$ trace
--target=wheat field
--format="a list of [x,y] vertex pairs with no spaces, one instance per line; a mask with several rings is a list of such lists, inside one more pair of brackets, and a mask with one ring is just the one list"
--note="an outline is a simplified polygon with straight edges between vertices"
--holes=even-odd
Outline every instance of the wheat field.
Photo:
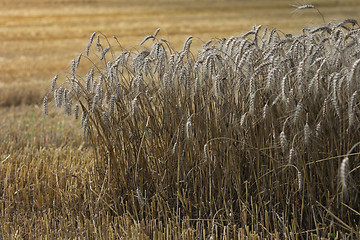
[[280,1],[263,1],[254,3],[246,1],[159,1],[155,3],[115,1],[58,1],[51,2],[2,1],[1,14],[0,99],[1,128],[0,137],[0,239],[62,238],[82,239],[356,239],[360,237],[359,218],[359,94],[359,26],[357,22],[360,5],[355,1],[315,1],[311,3]]

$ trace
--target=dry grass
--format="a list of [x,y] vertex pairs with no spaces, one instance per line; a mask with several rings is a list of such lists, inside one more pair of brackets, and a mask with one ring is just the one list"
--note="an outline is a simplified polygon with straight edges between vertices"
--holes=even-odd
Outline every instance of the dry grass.
[[[206,43],[194,37],[188,37],[179,51],[175,50],[158,31],[146,37],[137,48],[125,49],[116,41],[96,32],[92,35],[86,50],[73,60],[70,71],[59,76],[44,101],[45,112],[48,112],[48,99],[54,95],[54,103],[68,115],[72,115],[74,106],[80,106],[83,133],[95,150],[95,166],[98,172],[94,175],[101,187],[98,199],[109,214],[115,216],[130,216],[136,222],[159,220],[164,224],[170,219],[178,219],[183,224],[186,218],[194,220],[188,227],[209,237],[213,235],[217,238],[235,236],[248,228],[248,233],[257,232],[261,237],[306,238],[311,236],[308,230],[316,232],[316,237],[328,237],[339,232],[342,237],[359,237],[358,183],[354,179],[358,179],[358,154],[351,155],[358,144],[359,134],[358,120],[359,54],[358,50],[359,26],[356,20],[349,19],[339,23],[331,23],[313,29],[305,28],[300,35],[292,36],[275,29],[257,26],[241,36],[224,39],[212,39]],[[197,222],[205,219],[209,222],[199,228]]]
[[[262,1],[263,6],[276,6],[271,15],[264,16],[265,7],[239,2],[218,2],[189,5],[160,2],[157,6],[125,4],[120,7],[108,1],[95,11],[96,2],[89,4],[60,1],[50,18],[47,12],[55,5],[38,1],[36,10],[24,11],[30,6],[24,2],[4,6],[9,8],[1,19],[9,25],[0,34],[7,39],[0,65],[4,73],[1,80],[1,105],[21,105],[1,108],[0,157],[0,236],[5,239],[62,238],[186,239],[231,238],[316,239],[321,238],[359,238],[359,193],[358,148],[348,150],[360,140],[358,125],[358,94],[344,82],[350,75],[358,76],[355,51],[350,51],[345,59],[337,52],[329,53],[337,39],[341,50],[353,39],[339,40],[340,33],[323,42],[327,32],[314,33],[314,46],[324,44],[325,48],[316,54],[311,48],[291,54],[291,37],[280,46],[279,59],[274,58],[264,61],[265,54],[276,45],[264,45],[260,39],[264,26],[255,42],[253,33],[246,37],[248,43],[256,42],[247,60],[240,64],[245,53],[220,51],[221,38],[245,33],[256,23],[275,25],[287,33],[300,34],[303,25],[321,25],[322,19],[314,12],[289,14],[288,3]],[[113,46],[100,61],[95,38],[89,56],[96,64],[95,78],[98,84],[100,70],[107,77],[107,61],[112,61],[122,51],[111,37],[115,32],[124,48],[132,51],[119,74],[120,89],[103,77],[101,91],[96,83],[95,90],[85,90],[85,75],[93,65],[84,56],[74,74],[80,89],[71,89],[71,59],[84,49],[94,27],[105,33]],[[175,68],[171,68],[166,57],[165,67],[149,72],[133,68],[133,57],[143,50],[153,48],[151,38],[142,47],[137,44],[157,27],[163,27],[158,36],[170,39],[172,48],[165,50],[180,57],[184,42],[189,34],[213,40],[200,59],[196,52],[204,43],[193,37],[191,48],[186,48]],[[72,107],[81,102],[81,110],[87,113],[88,128],[84,139],[81,121],[62,116],[63,109],[54,109],[50,88],[52,76],[59,73],[56,87],[69,87]],[[342,3],[343,13],[339,14],[334,10],[335,2],[319,2],[318,6],[327,19],[343,19],[342,14],[355,18],[358,3],[349,1]],[[48,93],[49,115],[44,118],[39,99]],[[104,92],[102,104],[93,104],[95,95]],[[274,67],[280,69],[273,81],[267,82]],[[151,53],[148,58],[160,59],[161,51]],[[168,80],[160,70],[166,71],[174,77]],[[34,41],[43,37],[42,48]],[[107,47],[106,39],[101,37],[102,48]],[[18,57],[13,50],[16,46],[22,54]],[[114,95],[114,110],[111,110],[111,95]],[[91,15],[96,20],[84,25]],[[241,38],[233,43],[238,50]],[[56,31],[56,20],[63,31]],[[153,14],[160,16],[161,22],[154,19]],[[35,32],[32,42],[27,36]],[[289,16],[293,17],[294,22],[288,23]],[[18,69],[17,64],[29,66]],[[308,23],[301,16],[309,16]],[[252,49],[246,43],[243,49]],[[287,38],[279,32],[281,40]],[[358,86],[355,77],[352,85]],[[196,62],[203,67],[195,68]]]

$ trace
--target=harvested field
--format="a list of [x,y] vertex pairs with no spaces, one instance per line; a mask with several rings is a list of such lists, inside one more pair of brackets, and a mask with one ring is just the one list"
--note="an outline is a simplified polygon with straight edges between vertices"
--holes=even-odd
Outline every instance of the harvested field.
[[[359,17],[360,4],[356,1],[316,1],[297,10],[292,5],[300,6],[304,3],[281,1],[185,1],[100,1],[3,1],[0,7],[0,131],[0,239],[60,238],[151,239],[218,239],[225,238],[320,239],[359,239],[359,124],[359,26],[356,21]],[[140,46],[141,41],[149,35],[148,39]],[[88,42],[94,31],[94,39]]]

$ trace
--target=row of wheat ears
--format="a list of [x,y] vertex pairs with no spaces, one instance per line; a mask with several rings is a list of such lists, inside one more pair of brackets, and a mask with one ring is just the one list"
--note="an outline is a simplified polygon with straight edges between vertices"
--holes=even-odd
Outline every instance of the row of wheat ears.
[[[200,101],[201,107],[212,105],[219,106],[219,118],[225,114],[220,110],[228,104],[234,105],[230,113],[233,124],[238,124],[239,128],[246,128],[272,120],[272,125],[281,126],[280,133],[273,132],[289,165],[294,166],[298,173],[298,188],[302,189],[302,174],[295,162],[296,154],[308,146],[319,137],[326,135],[325,125],[332,119],[343,126],[342,135],[358,129],[358,101],[360,52],[359,47],[359,26],[356,20],[349,19],[337,24],[329,24],[314,29],[304,28],[302,34],[295,36],[285,34],[274,28],[259,26],[241,36],[232,37],[228,39],[214,39],[204,43],[196,55],[190,49],[192,42],[201,40],[190,36],[185,42],[182,51],[175,51],[166,40],[158,37],[159,30],[145,38],[140,45],[144,45],[151,39],[154,43],[150,49],[136,50],[126,50],[119,44],[113,47],[102,33],[93,33],[85,51],[71,62],[71,71],[66,76],[66,81],[57,86],[58,75],[53,78],[51,89],[56,107],[63,108],[67,115],[74,114],[77,120],[81,111],[81,124],[86,135],[96,128],[111,139],[110,135],[118,134],[124,119],[135,118],[139,110],[139,99],[143,96],[155,103],[169,96],[194,103]],[[349,157],[345,156],[339,170],[339,177],[343,192],[348,188],[349,166]],[[189,139],[195,134],[192,121],[193,113],[188,112],[182,127]],[[85,75],[77,72],[81,59],[87,59],[91,66],[90,71]],[[209,158],[208,141],[204,145],[203,159]],[[48,113],[49,93],[44,100],[44,112]],[[89,58],[90,50],[94,46],[95,37],[97,51],[94,51],[94,58]],[[279,118],[270,117],[281,111]],[[156,105],[147,105],[156,112]],[[179,142],[174,141],[174,150]],[[104,48],[102,40],[106,42]]]

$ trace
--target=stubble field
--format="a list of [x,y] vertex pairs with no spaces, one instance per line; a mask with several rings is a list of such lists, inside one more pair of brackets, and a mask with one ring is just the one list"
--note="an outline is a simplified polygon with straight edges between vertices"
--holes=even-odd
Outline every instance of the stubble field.
[[[298,34],[304,26],[317,26],[323,23],[321,17],[314,11],[296,12],[292,6],[303,5],[296,1],[187,1],[163,1],[152,3],[145,1],[105,1],[101,2],[93,1],[57,1],[53,2],[45,1],[2,1],[0,23],[1,54],[0,59],[0,81],[1,93],[0,105],[5,106],[38,102],[42,99],[48,82],[56,74],[68,69],[71,59],[84,50],[91,34],[95,31],[99,31],[110,37],[116,35],[123,46],[130,47],[137,46],[144,37],[160,27],[167,34],[166,38],[171,42],[174,47],[181,47],[186,38],[191,35],[198,37],[206,41],[213,38],[226,38],[247,32],[255,25],[269,25],[277,28],[284,32]],[[327,21],[340,21],[346,18],[356,18],[358,14],[358,5],[356,1],[343,1],[338,3],[334,1],[319,1],[318,5]]]
[[[72,238],[165,238],[180,238],[241,237],[304,238],[359,236],[359,227],[352,219],[359,219],[359,205],[344,201],[345,207],[336,206],[333,214],[331,204],[342,195],[321,192],[322,199],[314,200],[313,212],[300,204],[308,203],[306,193],[313,191],[309,186],[298,201],[293,202],[293,195],[278,204],[284,204],[288,201],[301,211],[291,216],[302,220],[287,219],[284,226],[286,211],[280,213],[278,205],[271,199],[280,200],[279,193],[275,193],[268,199],[260,199],[264,190],[243,179],[244,188],[242,203],[224,203],[224,206],[243,206],[216,209],[223,203],[207,201],[200,207],[186,192],[189,187],[177,177],[163,177],[171,181],[178,181],[176,191],[168,190],[172,183],[153,186],[145,181],[140,188],[130,183],[123,188],[113,184],[115,180],[125,181],[109,175],[115,173],[97,159],[103,159],[104,149],[94,151],[90,145],[98,142],[92,138],[85,140],[80,121],[64,115],[62,110],[55,109],[54,104],[49,104],[49,114],[45,116],[42,107],[44,96],[50,92],[52,77],[71,72],[71,60],[84,51],[93,32],[100,32],[110,38],[115,34],[124,49],[139,48],[139,43],[148,35],[160,28],[161,37],[167,39],[175,50],[183,49],[184,42],[190,35],[206,41],[239,36],[253,29],[254,25],[278,29],[285,33],[296,35],[301,34],[304,27],[314,28],[325,24],[315,9],[296,11],[292,5],[299,6],[306,3],[294,1],[159,1],[65,1],[10,1],[2,0],[0,6],[0,213],[0,239],[31,239],[35,237]],[[340,22],[348,18],[359,19],[360,5],[357,1],[316,1],[312,2],[324,15],[326,22]],[[353,138],[340,129],[340,136],[331,132],[327,135],[335,138],[348,137],[347,146],[329,143],[326,148],[334,148],[334,152],[323,152],[319,155],[307,153],[305,157],[316,156],[325,162],[334,157],[340,165],[342,156],[359,140],[357,127]],[[137,136],[140,140],[126,146],[139,155],[147,146],[146,155],[152,161],[165,161],[160,153],[163,146],[151,145],[140,132],[126,139],[130,142]],[[198,150],[194,144],[190,153],[184,157],[196,167],[188,172],[198,188],[193,192],[201,192],[201,184],[206,184],[230,200],[236,190],[224,190],[211,181],[199,182],[198,177],[190,175],[198,165],[192,156]],[[225,147],[225,143],[214,144],[213,149],[214,156],[229,158],[238,154],[244,157],[265,158],[258,153],[244,153],[235,146],[236,150]],[[222,175],[216,167],[233,168],[227,160],[223,164],[208,166],[217,170],[212,173],[196,172],[209,177]],[[292,174],[279,177],[270,175],[277,170],[262,169],[257,159],[255,169],[260,169],[264,175],[276,180],[286,178]],[[153,176],[149,173],[136,172],[129,163],[127,176],[134,174]],[[145,127],[134,118],[129,127]],[[170,133],[167,144],[177,144],[176,138]],[[210,118],[218,113],[210,109],[204,114]],[[190,144],[184,140],[178,147],[186,149]],[[276,151],[269,150],[265,156],[278,156]],[[198,136],[201,152],[205,140]],[[255,197],[248,193],[248,187],[258,193]],[[220,131],[214,138],[219,138],[229,130]],[[224,187],[231,185],[231,180],[225,178]],[[194,42],[198,49],[204,44],[200,41]],[[185,214],[171,204],[186,209]],[[228,152],[220,154],[222,145]],[[200,196],[211,199],[211,193]],[[227,118],[221,117],[217,126],[222,127],[220,122]],[[266,144],[254,141],[260,145],[265,149]],[[359,172],[355,163],[353,173]],[[142,207],[143,197],[148,202]],[[302,121],[307,123],[309,113]],[[316,120],[316,116],[310,114],[310,119]],[[325,178],[320,178],[321,184],[326,182]],[[129,121],[120,115],[121,121]],[[117,158],[124,157],[113,152]],[[259,133],[253,129],[248,133]],[[121,192],[124,196],[114,197]],[[169,169],[175,167],[166,163]],[[330,174],[337,175],[336,169]],[[155,147],[158,152],[150,152]],[[298,181],[295,173],[294,182]],[[268,207],[273,206],[273,213]],[[148,190],[141,187],[149,186]],[[350,210],[351,214],[343,213]],[[310,215],[313,219],[306,220]]]

